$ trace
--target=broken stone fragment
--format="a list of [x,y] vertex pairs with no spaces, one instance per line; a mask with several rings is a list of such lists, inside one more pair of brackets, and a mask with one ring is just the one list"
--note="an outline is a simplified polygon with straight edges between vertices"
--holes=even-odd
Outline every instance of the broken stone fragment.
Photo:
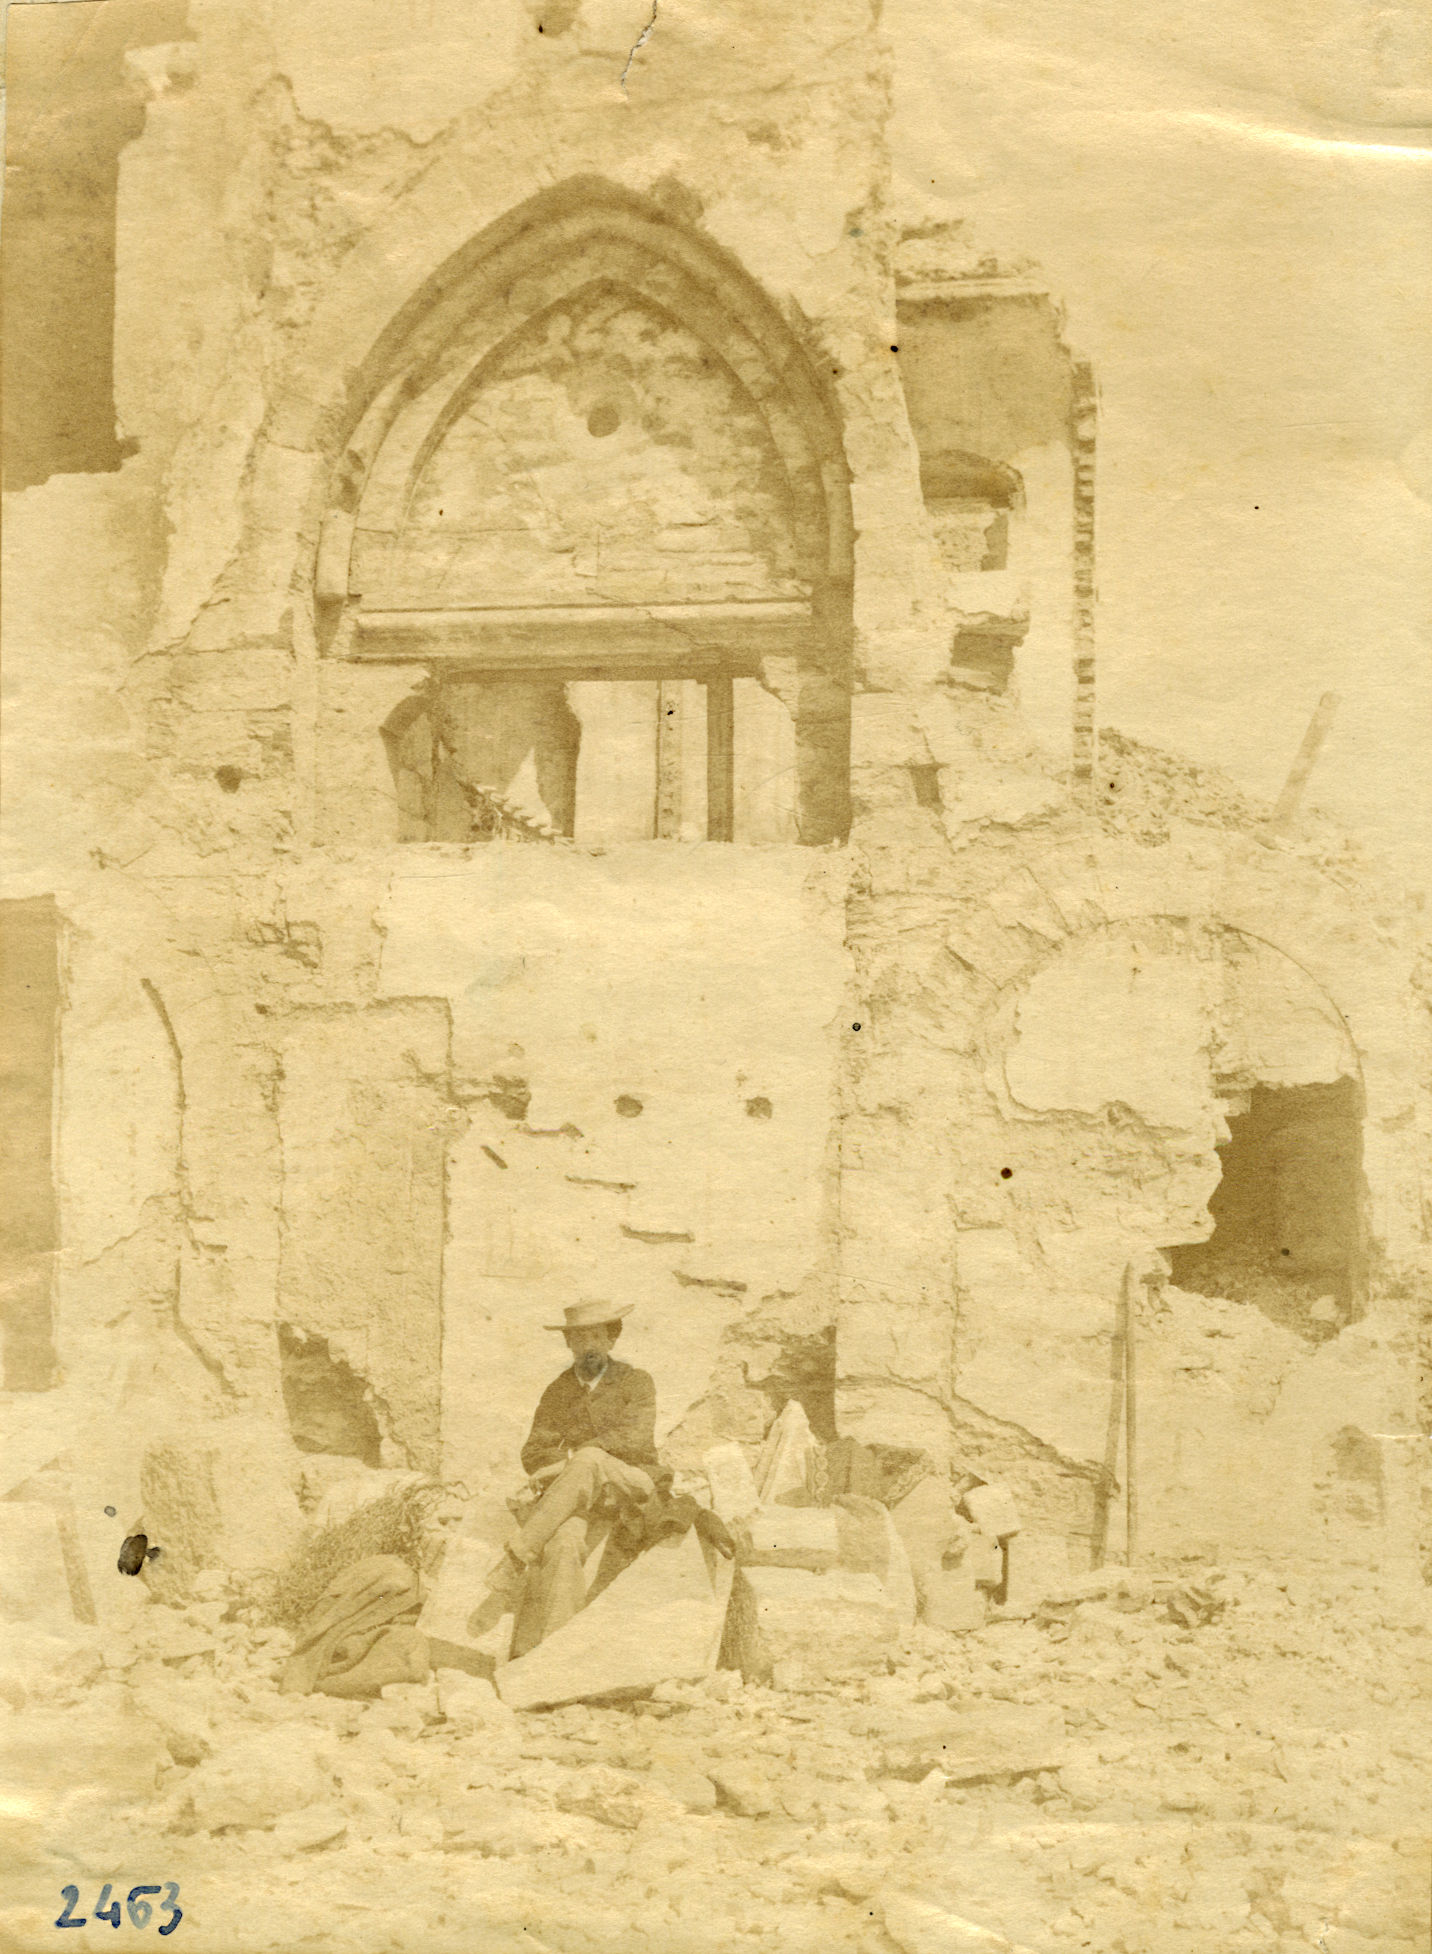
[[891,1509],[892,1519],[906,1549],[919,1589],[926,1568],[939,1566],[953,1538],[968,1525],[956,1512],[954,1490],[948,1478],[942,1474],[928,1474]]
[[760,1503],[760,1496],[742,1447],[734,1441],[708,1449],[702,1461],[707,1477],[711,1507],[721,1520],[729,1525],[753,1513]]
[[840,1540],[836,1511],[832,1508],[809,1507],[805,1508],[775,1506],[759,1509],[748,1521],[749,1550],[741,1558],[750,1565],[802,1568],[819,1572],[835,1566],[840,1558]]
[[425,1721],[438,1721],[443,1714],[439,1704],[439,1694],[434,1681],[429,1680],[421,1682],[402,1682],[384,1684],[379,1692],[382,1703],[396,1703],[417,1711]]
[[160,1669],[158,1673],[134,1680],[134,1706],[161,1729],[171,1757],[178,1764],[192,1768],[209,1756],[215,1746],[211,1715],[218,1706],[218,1695],[213,1685],[179,1682]]
[[213,1633],[189,1620],[183,1612],[158,1604],[149,1610],[136,1625],[134,1639],[139,1652],[169,1664],[178,1664],[196,1656],[213,1656],[216,1644]]
[[199,1572],[221,1568],[249,1573],[281,1566],[304,1532],[304,1520],[295,1489],[302,1455],[270,1421],[247,1416],[211,1421],[148,1446],[141,1469],[141,1489],[147,1537],[162,1550],[145,1568],[144,1579],[154,1593],[166,1600],[188,1596]]
[[184,1787],[198,1830],[269,1827],[286,1813],[322,1802],[331,1790],[331,1779],[319,1757],[326,1757],[331,1740],[326,1733],[291,1724],[280,1748],[269,1730],[240,1738],[197,1767]]
[[87,1825],[117,1807],[151,1800],[170,1758],[159,1726],[136,1708],[127,1689],[92,1690],[81,1714],[29,1706],[22,1714],[5,1716],[0,1737],[0,1775],[12,1813],[5,1846],[11,1858],[30,1849],[43,1853],[47,1840],[58,1837],[84,1839]]
[[515,1748],[520,1739],[518,1720],[513,1711],[500,1700],[491,1683],[461,1670],[445,1668],[438,1672],[436,1683],[439,1704],[443,1718],[461,1730],[480,1733],[485,1746],[498,1746],[507,1750]]
[[904,1623],[878,1575],[837,1568],[822,1574],[792,1568],[752,1566],[739,1570],[732,1595],[725,1648],[726,1660],[749,1681],[771,1682],[777,1664],[793,1662],[812,1675],[881,1664],[891,1641]]
[[806,1505],[813,1502],[815,1470],[820,1448],[812,1432],[803,1406],[797,1400],[789,1400],[770,1428],[753,1476],[762,1504]]
[[1002,1540],[1020,1532],[1020,1521],[1011,1493],[1001,1485],[987,1483],[973,1487],[964,1493],[961,1503],[965,1512],[979,1530],[993,1539]]
[[1005,1579],[1002,1612],[1008,1615],[1026,1615],[1033,1612],[1042,1601],[1054,1594],[1063,1592],[1070,1579],[1068,1542],[1063,1535],[1034,1531],[1021,1531],[1005,1541]]
[[680,1758],[658,1759],[653,1762],[650,1774],[651,1784],[690,1812],[708,1812],[714,1810],[717,1802],[717,1791],[712,1778]]
[[285,1814],[274,1826],[272,1836],[275,1850],[284,1855],[317,1849],[342,1837],[348,1829],[348,1817],[338,1805],[321,1804]]
[[75,1619],[58,1515],[53,1505],[38,1501],[0,1501],[0,1618],[10,1622],[37,1621],[60,1629]]
[[835,1500],[841,1565],[852,1572],[876,1574],[884,1586],[887,1598],[904,1625],[914,1623],[916,1612],[916,1590],[908,1556],[888,1509],[875,1498],[843,1493]]
[[853,1714],[849,1726],[875,1738],[880,1744],[887,1774],[918,1782],[936,1769],[952,1784],[967,1784],[1007,1775],[1019,1776],[1058,1769],[1069,1753],[1062,1713],[1053,1708],[993,1701],[959,1709],[940,1703],[876,1706]]
[[606,1695],[638,1695],[664,1680],[695,1680],[714,1669],[731,1577],[730,1565],[719,1560],[710,1568],[698,1534],[693,1530],[656,1543],[628,1566],[578,1614],[525,1655],[501,1668],[494,1679],[501,1699],[514,1709],[558,1705]]
[[428,1640],[433,1667],[459,1668],[488,1679],[506,1658],[514,1618],[510,1608],[493,1595],[489,1577],[502,1558],[499,1547],[461,1534],[448,1539],[440,1568],[431,1586],[417,1624]]
[[721,1763],[712,1766],[710,1775],[719,1803],[740,1816],[754,1818],[768,1814],[774,1808],[774,1797],[769,1777],[754,1769],[738,1764]]
[[952,1632],[969,1631],[984,1626],[988,1609],[988,1591],[977,1582],[973,1565],[962,1562],[952,1567],[935,1566],[924,1572],[920,1611],[922,1620],[930,1626]]
[[1031,1954],[1028,1950],[996,1931],[952,1913],[933,1902],[911,1894],[886,1891],[875,1898],[886,1933],[902,1954]]

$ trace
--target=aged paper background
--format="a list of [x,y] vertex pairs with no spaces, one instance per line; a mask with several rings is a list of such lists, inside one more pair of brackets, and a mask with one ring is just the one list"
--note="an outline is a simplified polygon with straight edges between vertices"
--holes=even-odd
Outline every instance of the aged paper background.
[[[1428,979],[1432,15],[1414,3],[983,0],[11,0],[6,47],[3,1070],[4,1439],[0,1539],[5,1948],[99,1947],[159,1934],[202,1952],[722,1954],[754,1944],[875,1954],[1419,1953],[1429,1936]],[[652,1376],[673,1529],[524,1655],[490,1585],[537,1400],[567,1359],[550,1323],[626,1311],[616,1359]],[[540,1578],[592,1580],[569,1533]]]

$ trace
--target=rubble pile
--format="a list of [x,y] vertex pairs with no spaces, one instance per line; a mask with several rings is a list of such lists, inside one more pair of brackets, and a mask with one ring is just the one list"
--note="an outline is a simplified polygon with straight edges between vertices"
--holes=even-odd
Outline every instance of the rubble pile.
[[[1286,1954],[1420,1954],[1426,1943],[1432,1640],[1425,1591],[1391,1601],[1351,1574],[1287,1577],[1265,1568],[1204,1565],[1080,1577],[967,1633],[909,1624],[837,1670],[824,1659],[822,1619],[806,1619],[807,1664],[785,1668],[778,1687],[725,1669],[624,1702],[514,1711],[485,1679],[452,1669],[353,1703],[278,1690],[292,1635],[267,1623],[243,1580],[209,1571],[183,1607],[148,1600],[125,1631],[13,1625],[0,1688],[8,1781],[36,1815],[11,1836],[12,1890],[29,1894],[152,1868],[181,1883],[190,1936],[214,1954],[298,1945],[320,1916],[332,1948],[542,1949],[562,1954],[723,1954],[753,1944],[878,1954],[1025,1949],[1027,1954],[1200,1954],[1246,1948]],[[9,1922],[21,1945],[39,1941],[50,1918],[16,1906]]]

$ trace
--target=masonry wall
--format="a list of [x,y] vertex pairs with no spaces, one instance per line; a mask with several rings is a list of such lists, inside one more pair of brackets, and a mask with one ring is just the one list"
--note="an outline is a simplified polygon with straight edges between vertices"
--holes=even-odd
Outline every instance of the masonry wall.
[[[114,389],[122,467],[53,477],[10,498],[6,605],[11,887],[56,902],[65,938],[57,1160],[56,1386],[20,1406],[16,1443],[31,1472],[69,1445],[89,1504],[139,1508],[141,1456],[160,1431],[264,1428],[295,1465],[283,1352],[297,1341],[360,1382],[385,1465],[440,1470],[476,1490],[498,1486],[559,1347],[543,1326],[576,1293],[637,1303],[622,1350],[657,1375],[663,1440],[681,1464],[722,1436],[754,1441],[789,1394],[817,1426],[1011,1480],[1031,1522],[1086,1558],[1101,1522],[1115,1305],[1126,1268],[1203,1239],[1239,1094],[1347,1081],[1363,1117],[1357,1288],[1313,1334],[1238,1301],[1155,1287],[1137,1317],[1147,1404],[1139,1469],[1149,1541],[1333,1539],[1340,1553],[1375,1550],[1338,1484],[1340,1431],[1408,1432],[1420,1161],[1407,932],[1398,908],[1319,835],[1268,838],[1256,809],[1117,741],[1084,785],[1074,733],[1088,707],[1088,388],[1036,271],[993,262],[949,221],[903,225],[886,181],[884,47],[863,5],[784,25],[772,72],[740,73],[702,8],[671,3],[639,49],[646,7],[439,9],[420,35],[376,5],[264,10],[193,0],[185,37],[131,56],[145,122],[118,164]],[[468,843],[419,839],[383,734],[433,662],[356,656],[347,584],[324,595],[353,437],[405,345],[528,211],[589,210],[595,198],[730,279],[837,432],[820,490],[830,522],[817,613],[830,669],[762,680],[794,717],[839,734],[795,796],[821,845],[701,842]],[[1285,1495],[1252,1513],[1239,1481],[1254,1473]]]

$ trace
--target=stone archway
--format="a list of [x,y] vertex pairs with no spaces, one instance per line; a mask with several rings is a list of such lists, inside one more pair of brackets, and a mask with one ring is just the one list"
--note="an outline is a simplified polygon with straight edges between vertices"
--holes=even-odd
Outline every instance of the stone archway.
[[[517,756],[502,777],[462,783],[481,816],[471,834],[431,825],[427,788],[395,775],[408,838],[477,839],[492,826],[494,804],[515,805],[533,828],[601,841],[658,838],[828,841],[843,835],[848,817],[848,683],[851,535],[844,458],[827,390],[794,333],[734,261],[660,212],[612,186],[581,182],[546,193],[455,255],[401,312],[359,370],[331,468],[312,588],[329,693],[343,690],[342,666],[427,673],[430,689],[460,679],[464,707],[504,728],[468,727],[440,754],[401,755],[425,782],[464,745]],[[561,752],[575,718],[589,756],[620,749],[605,775]],[[577,809],[564,820],[532,778],[577,767],[558,797]],[[613,792],[613,770],[643,809],[591,816]],[[449,701],[431,700],[430,724],[453,719]]]

